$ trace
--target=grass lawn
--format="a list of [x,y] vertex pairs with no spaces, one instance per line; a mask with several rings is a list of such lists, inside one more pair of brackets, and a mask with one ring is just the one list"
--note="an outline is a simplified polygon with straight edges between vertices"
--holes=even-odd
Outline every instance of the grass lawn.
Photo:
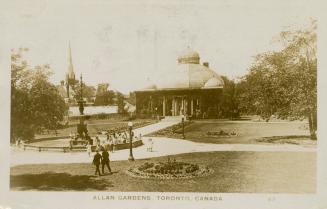
[[[109,120],[88,120],[87,123],[87,127],[90,135],[94,135],[99,131],[101,131],[118,127],[128,127],[127,125],[128,121],[107,119]],[[71,132],[76,134],[77,130],[77,129],[76,125],[74,126],[70,126],[66,128],[57,130],[57,136],[68,136]],[[156,120],[148,119],[137,119],[133,120],[133,122],[136,126],[140,127],[146,125],[152,124],[156,122]],[[45,132],[45,134],[39,134],[35,136],[36,139],[41,138],[53,137],[56,136],[53,130],[49,134]]]
[[206,165],[215,170],[214,173],[208,176],[189,179],[169,180],[161,180],[134,178],[124,173],[130,166],[143,164],[145,162],[151,162],[166,161],[168,157],[161,157],[142,160],[136,160],[135,162],[123,161],[117,161],[111,162],[111,167],[114,172],[112,175],[106,175],[98,177],[93,176],[94,172],[94,166],[90,164],[56,164],[24,165],[16,166],[11,168],[10,184],[11,190],[32,190],[55,191],[135,191],[162,192],[235,192],[258,193],[313,193],[316,189],[316,153],[290,152],[208,152],[204,153],[194,153],[175,155],[170,157],[182,162],[196,163],[200,165]]
[[[265,122],[231,121],[205,120],[206,121],[197,120],[190,124],[185,127],[185,139],[196,142],[211,143],[223,144],[226,143],[230,144],[237,143],[247,144],[252,143],[275,143],[282,141],[262,140],[263,137],[282,136],[287,136],[291,135],[296,136],[304,136],[296,139],[298,143],[311,144],[315,144],[316,142],[309,139],[309,130],[307,130],[307,124],[298,122],[276,123]],[[180,129],[174,131],[178,133],[173,133],[168,127],[167,130],[161,130],[157,132],[151,134],[148,136],[165,136],[173,138],[182,138],[181,131]],[[216,132],[217,133],[221,131],[228,133],[236,132],[236,135],[230,136],[216,135],[212,135],[208,134],[209,132],[213,133]],[[288,143],[290,140],[282,142]]]

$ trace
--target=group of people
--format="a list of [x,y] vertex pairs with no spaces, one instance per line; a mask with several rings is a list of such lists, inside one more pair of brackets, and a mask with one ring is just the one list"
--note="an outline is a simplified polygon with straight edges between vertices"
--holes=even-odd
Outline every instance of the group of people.
[[[109,151],[110,152],[114,152],[117,144],[129,143],[130,141],[130,134],[127,132],[113,132],[109,134],[108,132],[106,135],[106,139],[102,139],[101,141],[99,135],[96,136],[92,139],[91,137],[88,141],[86,145],[86,149],[89,156],[91,156],[92,148],[92,146],[95,146],[95,150],[103,151],[105,149]],[[135,140],[142,140],[142,136],[141,133],[138,137],[134,135],[134,132],[132,132],[132,141]]]
[[99,174],[97,175],[101,176],[100,169],[100,163],[102,166],[102,175],[104,175],[104,170],[106,165],[109,171],[109,174],[113,174],[112,173],[110,166],[109,153],[107,150],[108,149],[104,149],[100,155],[99,150],[96,150],[96,153],[93,158],[93,162],[92,163],[96,166],[95,175]]
[[[131,133],[132,137],[131,136],[130,138],[130,133],[127,132],[129,131],[123,131],[121,132],[115,132],[107,133],[107,140],[115,144],[128,143],[130,139],[131,137],[133,141],[134,140],[136,140],[139,138],[134,134],[133,130]],[[139,136],[141,139],[141,134]]]

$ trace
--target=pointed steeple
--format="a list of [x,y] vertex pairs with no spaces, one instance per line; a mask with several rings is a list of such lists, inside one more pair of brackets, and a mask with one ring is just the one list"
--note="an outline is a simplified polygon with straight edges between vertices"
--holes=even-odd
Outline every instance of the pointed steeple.
[[73,85],[74,85],[75,81],[75,76],[72,60],[72,56],[70,43],[69,41],[68,52],[68,70],[66,74],[66,88],[68,101],[69,103],[70,97],[70,86]]
[[72,60],[72,56],[70,42],[69,42],[68,57],[68,67],[67,78],[70,79],[75,80],[75,76]]

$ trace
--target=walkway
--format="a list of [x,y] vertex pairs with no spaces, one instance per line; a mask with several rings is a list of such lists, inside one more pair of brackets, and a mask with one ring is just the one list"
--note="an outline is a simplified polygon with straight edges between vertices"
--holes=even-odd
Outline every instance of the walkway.
[[[197,143],[185,140],[177,139],[173,139],[162,137],[153,137],[154,143],[153,152],[147,152],[146,149],[147,145],[132,149],[135,159],[142,159],[162,156],[173,155],[184,153],[199,152],[224,151],[251,151],[258,152],[256,151],[275,152],[316,152],[316,146],[303,146],[288,144],[269,144],[265,145],[247,144],[219,144]],[[47,152],[24,151],[12,149],[11,158],[11,166],[26,164],[65,163],[92,163],[92,155],[90,158],[86,152],[65,153]],[[111,161],[123,160],[127,160],[129,155],[129,150],[120,150],[110,154]],[[147,143],[147,137],[144,137],[144,142]]]
[[[284,144],[220,144],[198,143],[190,141],[178,139],[173,139],[165,137],[150,137],[154,140],[153,152],[146,151],[147,145],[138,147],[133,149],[133,152],[135,159],[142,159],[163,156],[180,154],[184,153],[199,152],[224,151],[252,151],[257,152],[261,151],[270,152],[316,152],[316,146],[312,145],[300,146],[302,145]],[[92,163],[92,155],[90,158],[86,152],[74,152],[70,153],[52,152],[39,152],[28,150],[24,151],[13,147],[11,150],[11,166],[26,164],[63,163]],[[140,134],[145,135],[178,123],[180,120],[164,120],[157,123],[136,129],[134,131],[136,135]],[[112,161],[127,160],[129,155],[129,150],[120,150],[110,154],[110,158]],[[142,137],[145,144],[147,143],[149,137]]]

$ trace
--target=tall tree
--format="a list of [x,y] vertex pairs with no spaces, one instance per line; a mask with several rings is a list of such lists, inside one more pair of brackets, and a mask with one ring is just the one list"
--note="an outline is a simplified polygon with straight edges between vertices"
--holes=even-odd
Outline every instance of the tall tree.
[[290,111],[292,115],[299,116],[307,116],[308,118],[311,137],[316,139],[317,121],[317,58],[316,54],[317,48],[317,37],[316,33],[317,27],[317,22],[313,20],[311,26],[304,30],[292,31],[286,31],[281,33],[281,40],[286,47],[282,52],[288,57],[290,57],[290,65],[293,66],[290,77],[294,79],[291,86],[293,86],[290,92]]
[[102,84],[98,84],[98,88],[97,89],[95,103],[94,105],[112,105],[116,103],[116,96],[114,91],[113,90],[109,90],[109,85],[108,83],[104,83]]
[[125,107],[124,96],[122,93],[118,92],[116,92],[117,103],[118,109],[118,113],[122,114],[125,113],[126,113]]
[[290,31],[285,31],[280,34],[280,40],[283,45],[283,49],[279,51],[263,53],[257,56],[255,62],[250,68],[248,73],[239,84],[239,96],[240,104],[247,104],[240,109],[253,113],[259,114],[267,119],[273,114],[283,118],[289,117],[296,118],[308,118],[311,138],[316,139],[317,121],[317,76],[316,39],[316,23],[314,20],[310,26],[304,30]]
[[25,139],[29,139],[33,138],[34,134],[44,128],[47,129],[55,129],[63,117],[67,110],[67,108],[63,99],[60,95],[56,87],[48,81],[51,74],[51,70],[49,65],[42,65],[31,68],[23,58],[23,53],[29,50],[25,49],[20,49],[18,50],[13,50],[11,58],[11,140],[12,142],[19,137]]
[[52,129],[57,129],[58,122],[62,121],[66,112],[66,105],[63,99],[60,95],[56,87],[48,81],[51,71],[48,65],[45,66],[37,66],[34,71],[34,74],[29,93],[31,96],[31,102],[33,103],[32,108],[34,120],[34,124],[39,128]]
[[222,98],[220,101],[220,106],[222,109],[222,116],[226,118],[234,118],[238,116],[238,104],[236,98],[236,85],[234,81],[233,80],[229,80],[227,77],[223,76],[222,77],[222,78],[224,82],[224,86]]
[[[91,101],[95,96],[95,94],[96,90],[94,86],[86,85],[83,81],[83,98],[86,98],[87,101]],[[80,82],[76,82],[74,86],[73,85],[73,90],[75,94],[74,93],[74,97],[76,100],[77,102],[80,98]]]

